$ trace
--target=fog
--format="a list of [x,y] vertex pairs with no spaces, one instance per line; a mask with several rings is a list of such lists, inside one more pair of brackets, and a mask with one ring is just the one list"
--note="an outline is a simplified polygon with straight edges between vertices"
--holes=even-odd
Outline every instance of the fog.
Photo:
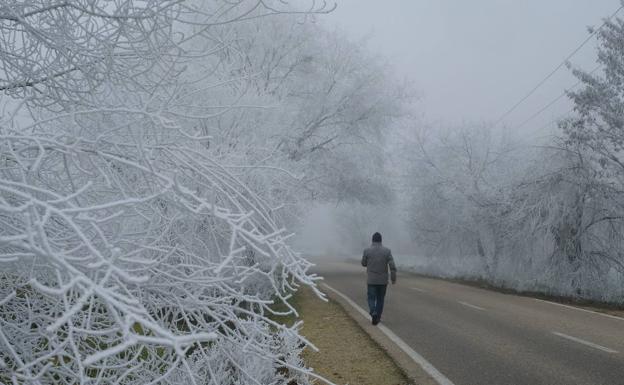
[[365,171],[370,176],[355,183],[351,190],[367,192],[372,186],[383,186],[384,195],[373,192],[363,198],[333,199],[307,207],[295,242],[306,254],[337,258],[358,257],[374,231],[380,231],[404,268],[432,275],[484,280],[500,286],[611,301],[622,297],[623,262],[617,248],[621,241],[619,214],[620,157],[619,140],[620,115],[607,105],[620,93],[620,1],[524,1],[393,1],[385,2],[348,0],[339,2],[335,11],[319,19],[320,26],[344,35],[380,63],[383,72],[397,81],[386,86],[407,89],[406,96],[390,108],[399,110],[379,129],[380,137],[366,141],[384,165]]
[[[587,27],[599,25],[619,7],[619,0],[560,0],[538,1],[488,0],[476,1],[448,0],[389,0],[382,3],[372,0],[341,0],[335,11],[320,20],[330,27],[345,31],[353,39],[366,41],[371,51],[384,57],[400,76],[413,82],[421,97],[419,112],[429,121],[455,123],[466,121],[495,121],[574,50],[588,36]],[[577,81],[569,71],[561,70],[520,108],[502,122],[513,128]],[[595,67],[595,41],[591,41],[570,61],[572,65],[589,71]],[[536,126],[545,125],[570,109],[571,105],[565,98],[532,122]]]
[[[346,0],[334,5],[316,0],[152,0],[77,0],[50,5],[49,0],[2,1],[0,18],[0,308],[0,383],[78,384],[291,383],[310,385],[316,381],[300,356],[307,343],[299,322],[282,324],[272,316],[297,316],[292,294],[303,287],[322,297],[309,257],[358,258],[378,230],[403,271],[483,281],[500,287],[622,304],[624,293],[624,6],[614,1],[398,1]],[[570,56],[571,69],[559,64]]]
[[[434,129],[478,122],[493,124],[589,37],[589,27],[597,27],[619,7],[619,0],[588,1],[574,0],[537,1],[487,0],[476,2],[456,0],[389,0],[382,4],[373,0],[341,0],[334,11],[318,18],[318,22],[327,28],[345,34],[383,62],[387,70],[410,84],[417,100],[410,107],[420,126],[428,126]],[[573,105],[569,97],[562,97],[536,117],[531,117],[578,82],[572,71],[564,67],[559,70],[511,113],[498,123],[497,127],[524,144],[541,143],[543,137],[552,135],[559,119],[569,115]],[[310,254],[359,253],[358,247],[368,242],[368,236],[358,242],[351,241],[352,234],[331,217],[338,210],[341,204],[331,203],[317,206],[305,218],[303,227],[298,230],[297,243]],[[596,39],[591,39],[568,61],[571,67],[590,71],[596,68]],[[363,233],[401,228],[399,217],[392,226],[377,220],[362,221],[366,229]],[[414,252],[404,232],[399,235],[388,234],[404,255]],[[401,182],[387,174],[384,180],[396,190],[402,189]],[[386,130],[394,136],[396,131]]]

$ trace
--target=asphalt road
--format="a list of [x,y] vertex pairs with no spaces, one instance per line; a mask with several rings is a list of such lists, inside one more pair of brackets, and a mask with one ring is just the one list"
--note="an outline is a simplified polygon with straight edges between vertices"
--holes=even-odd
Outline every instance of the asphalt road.
[[[495,385],[499,384],[526,385],[624,385],[624,319],[590,312],[526,297],[504,294],[441,280],[425,278],[412,274],[399,272],[397,284],[388,288],[382,323],[397,335],[456,385]],[[326,283],[346,295],[366,310],[365,269],[354,263],[315,261],[318,265],[314,270],[324,277]]]

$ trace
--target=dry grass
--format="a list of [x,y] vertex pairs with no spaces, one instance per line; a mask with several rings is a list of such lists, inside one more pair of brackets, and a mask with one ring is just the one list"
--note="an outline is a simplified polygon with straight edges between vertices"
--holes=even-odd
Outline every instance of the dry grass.
[[296,304],[304,323],[302,334],[312,342],[321,352],[315,352],[309,348],[304,351],[303,357],[307,365],[315,370],[319,374],[337,384],[362,385],[399,385],[410,384],[406,377],[391,359],[361,328],[338,304],[332,301],[326,302],[319,299],[309,290],[303,290],[297,294]]

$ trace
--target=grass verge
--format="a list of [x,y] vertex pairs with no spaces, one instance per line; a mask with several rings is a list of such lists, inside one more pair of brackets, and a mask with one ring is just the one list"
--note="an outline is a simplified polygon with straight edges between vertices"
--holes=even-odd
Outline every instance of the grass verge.
[[315,370],[319,374],[337,384],[362,385],[404,385],[410,383],[406,376],[388,355],[345,311],[340,305],[332,301],[325,302],[316,297],[310,289],[301,289],[296,296],[295,304],[304,323],[301,333],[321,351],[315,352],[308,347],[304,352],[303,357],[307,365]]

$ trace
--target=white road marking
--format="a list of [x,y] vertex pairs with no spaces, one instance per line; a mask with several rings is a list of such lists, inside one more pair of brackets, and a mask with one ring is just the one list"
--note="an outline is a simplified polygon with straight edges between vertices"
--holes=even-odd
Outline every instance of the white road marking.
[[463,301],[459,301],[457,302],[467,307],[469,307],[477,310],[484,311],[487,309],[468,303]]
[[598,312],[585,309],[573,306],[563,304],[545,300],[539,299],[534,299],[537,301],[546,303],[562,307],[580,311],[590,313],[609,318],[616,319],[624,322],[624,318],[608,314]]
[[562,338],[566,339],[585,345],[605,352],[614,354],[619,352],[618,351],[599,345],[585,340],[568,335],[562,333],[556,332],[553,331],[552,333]]
[[[441,373],[430,363],[423,357],[415,351],[397,335],[384,325],[376,325],[383,333],[418,364],[440,385],[454,385],[448,378]],[[364,318],[368,320],[370,319],[370,315],[363,309],[348,297],[344,294],[328,285],[324,283],[322,285],[327,289],[332,291],[343,299],[351,306],[359,312]]]
[[423,289],[416,287],[410,287],[410,289],[424,293],[428,292],[427,291]]

